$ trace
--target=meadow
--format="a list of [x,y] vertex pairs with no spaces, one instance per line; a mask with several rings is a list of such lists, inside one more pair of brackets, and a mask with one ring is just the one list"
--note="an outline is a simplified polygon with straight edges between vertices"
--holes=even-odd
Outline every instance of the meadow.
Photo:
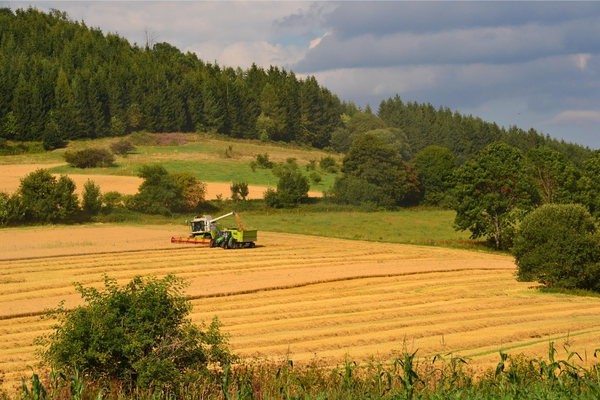
[[[113,143],[121,139],[110,138],[70,142],[66,149],[58,149],[51,152],[8,156],[3,156],[0,160],[0,165],[21,165],[25,164],[48,165],[52,173],[70,175],[85,175],[136,176],[140,165],[148,163],[160,163],[170,172],[192,172],[203,182],[229,183],[233,181],[242,181],[254,186],[276,187],[277,179],[269,169],[263,169],[259,167],[252,171],[250,164],[257,154],[268,153],[270,161],[283,164],[289,158],[295,158],[302,171],[307,174],[306,165],[311,161],[319,162],[321,158],[329,156],[342,160],[339,156],[314,149],[284,145],[261,143],[256,141],[227,139],[201,134],[176,134],[179,140],[161,144],[150,143],[137,145],[134,152],[125,156],[117,156],[114,167],[79,169],[67,165],[62,157],[65,151],[94,147],[107,148]],[[337,174],[321,171],[317,166],[317,170],[322,176],[322,180],[317,184],[311,181],[311,191],[321,192],[331,187]]]

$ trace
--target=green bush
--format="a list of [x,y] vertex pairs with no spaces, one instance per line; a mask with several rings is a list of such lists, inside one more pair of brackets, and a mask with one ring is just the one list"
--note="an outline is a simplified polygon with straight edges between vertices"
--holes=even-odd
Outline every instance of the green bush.
[[320,168],[325,171],[329,171],[331,167],[336,167],[336,161],[333,157],[329,156],[322,158],[321,159],[319,163]]
[[313,183],[318,184],[322,181],[322,175],[317,172],[313,172],[310,174],[310,178]]
[[68,220],[74,216],[79,209],[78,196],[74,194],[76,186],[74,182],[66,176],[62,176],[57,180],[47,169],[39,169],[22,178],[18,192],[23,213],[23,219],[33,222],[58,222]]
[[167,172],[167,171],[162,165],[157,164],[153,165],[142,165],[138,173],[139,177],[145,180],[140,186],[137,194],[134,194],[132,207],[137,211],[148,214],[170,215],[172,213],[185,209],[186,202],[181,189],[178,185],[175,177]]
[[227,337],[219,332],[220,324],[216,316],[206,331],[190,322],[188,316],[193,307],[183,291],[188,283],[172,275],[167,275],[164,279],[135,277],[126,286],[120,287],[116,281],[105,276],[103,292],[91,287],[85,288],[79,283],[75,284],[76,290],[81,294],[84,304],[68,311],[62,303],[48,314],[58,322],[52,327],[53,332],[36,340],[41,347],[39,354],[46,363],[66,373],[81,371],[94,382],[121,381],[130,387],[155,388],[174,388],[189,368],[209,374],[208,365],[217,367],[231,362],[233,358],[227,346]]
[[255,156],[256,162],[259,167],[263,169],[269,169],[273,168],[273,162],[269,161],[269,156],[268,152],[263,154],[258,154]]
[[97,215],[101,211],[102,205],[102,198],[100,188],[95,182],[88,179],[83,187],[82,196],[82,209],[87,213],[91,215]]
[[277,207],[278,205],[278,198],[276,190],[272,188],[268,188],[263,194],[263,198],[265,202],[268,207]]
[[235,201],[237,201],[241,200],[245,201],[248,195],[249,195],[249,191],[248,184],[244,182],[232,182],[231,187],[230,185],[231,195],[231,199]]
[[113,165],[115,158],[113,154],[106,149],[96,148],[92,148],[88,149],[84,149],[76,151],[67,151],[63,156],[66,162],[77,168],[85,168],[108,167]]
[[123,206],[123,195],[116,191],[110,191],[105,193],[102,197],[102,212],[107,214],[116,208],[119,208]]
[[121,140],[119,141],[114,143],[110,145],[110,149],[114,154],[125,155],[136,150],[136,149],[135,145],[131,142],[127,140]]
[[514,240],[513,250],[518,268],[517,276],[520,281],[536,281],[550,287],[560,287],[600,291],[600,237],[597,226],[590,214],[584,206],[575,204],[566,205],[543,205],[524,218]]
[[0,192],[0,225],[5,226],[19,221],[24,218],[25,211],[22,205],[21,199],[17,192],[10,195],[5,192]]
[[373,207],[377,205],[386,206],[392,206],[393,202],[384,202],[387,198],[381,195],[381,189],[365,180],[352,176],[344,176],[336,179],[333,187],[327,197],[336,203],[357,206],[362,206]]
[[301,203],[306,201],[308,197],[308,192],[310,188],[308,178],[298,171],[287,171],[280,178],[277,185],[276,199],[275,206],[285,208],[294,207]]

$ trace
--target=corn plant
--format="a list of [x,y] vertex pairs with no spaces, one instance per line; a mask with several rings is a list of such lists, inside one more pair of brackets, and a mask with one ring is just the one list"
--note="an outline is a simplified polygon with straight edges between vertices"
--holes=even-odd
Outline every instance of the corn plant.
[[[417,386],[420,383],[424,383],[422,379],[419,376],[416,370],[415,359],[417,351],[411,354],[407,352],[404,352],[402,360],[398,358],[394,360],[394,370],[401,384],[402,390],[405,398],[410,400],[414,397]],[[397,367],[401,367],[402,375],[398,374],[399,368]]]
[[27,384],[23,378],[22,380],[23,397],[28,400],[41,400],[47,398],[47,393],[40,381],[38,373],[37,375],[31,366],[27,366],[32,370],[32,380],[31,389],[27,388]]
[[281,394],[285,400],[300,399],[300,396],[294,396],[292,393],[293,386],[296,381],[303,393],[307,389],[300,379],[296,376],[293,373],[294,364],[292,360],[287,360],[284,366],[279,368],[276,377],[276,381],[279,387],[280,394]]

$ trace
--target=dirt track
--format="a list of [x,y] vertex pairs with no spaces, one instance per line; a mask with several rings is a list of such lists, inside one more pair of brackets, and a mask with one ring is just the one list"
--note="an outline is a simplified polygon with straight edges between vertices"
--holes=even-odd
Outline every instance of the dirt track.
[[[72,174],[68,176],[75,182],[77,187],[76,192],[80,193],[86,181],[90,179],[100,186],[102,192],[115,191],[124,194],[133,194],[137,193],[139,186],[142,182],[142,178],[127,176],[99,175],[92,175]],[[24,165],[0,165],[0,191],[11,193],[18,189],[20,183],[20,179],[30,173],[40,168],[50,168],[64,164],[26,164]],[[231,195],[230,184],[226,183],[220,183],[208,182],[206,200],[215,200],[219,194],[225,199]],[[249,199],[259,199],[263,198],[263,194],[267,187],[249,185]],[[309,192],[309,197],[321,197],[323,193],[317,192]]]

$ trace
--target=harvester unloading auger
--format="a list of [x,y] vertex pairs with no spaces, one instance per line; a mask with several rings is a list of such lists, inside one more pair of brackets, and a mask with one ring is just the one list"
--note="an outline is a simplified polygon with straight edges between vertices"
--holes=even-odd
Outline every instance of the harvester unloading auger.
[[[195,217],[190,223],[192,232],[190,236],[186,238],[180,237],[179,238],[171,237],[171,243],[207,244],[211,247],[221,247],[225,249],[243,248],[245,247],[254,248],[257,237],[257,230],[245,230],[240,218],[236,212],[232,212],[213,219],[209,214],[202,217]],[[216,222],[232,215],[236,216],[238,228],[229,228],[219,229]]]

